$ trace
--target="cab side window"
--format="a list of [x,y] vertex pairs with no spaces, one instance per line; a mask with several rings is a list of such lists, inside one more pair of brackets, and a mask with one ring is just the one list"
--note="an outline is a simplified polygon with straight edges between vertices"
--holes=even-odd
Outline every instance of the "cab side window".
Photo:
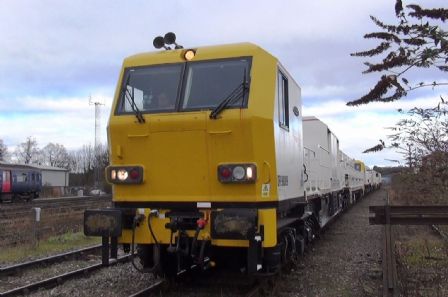
[[279,70],[277,80],[278,78],[277,86],[278,84],[278,91],[277,89],[278,95],[277,93],[278,97],[279,123],[280,127],[285,128],[283,129],[289,130],[289,111],[288,88],[288,80],[286,76],[280,71]]

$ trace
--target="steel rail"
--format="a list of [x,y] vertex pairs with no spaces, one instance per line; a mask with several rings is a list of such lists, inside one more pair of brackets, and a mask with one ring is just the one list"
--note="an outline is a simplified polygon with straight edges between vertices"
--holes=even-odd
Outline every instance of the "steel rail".
[[[52,277],[20,287],[15,288],[4,292],[0,293],[0,297],[15,296],[21,294],[28,294],[32,291],[37,290],[41,288],[53,287],[61,284],[65,281],[76,277],[85,275],[90,272],[95,271],[108,266],[104,266],[101,262],[97,264],[91,265],[86,267],[59,275]],[[117,259],[112,259],[108,265],[113,265],[120,262],[125,262],[129,259],[130,255],[126,255]]]
[[[160,288],[167,281],[164,279],[160,279],[160,280],[146,288],[138,292],[128,296],[130,297],[134,297],[147,296],[147,294],[151,293]],[[198,269],[205,268],[200,265],[196,264],[192,264],[188,270],[184,269],[178,272],[174,278],[174,280],[178,280],[183,277],[184,277],[193,270]],[[210,261],[211,260],[207,257],[205,258],[204,259],[204,265],[207,266],[207,265]]]
[[[385,224],[388,219],[390,224],[395,225],[423,225],[444,224],[448,224],[448,206],[394,206],[369,206],[369,212],[375,216],[369,218],[369,224]],[[386,208],[388,209],[390,215],[386,215]]]
[[33,260],[5,267],[0,267],[0,275],[4,275],[13,274],[18,272],[25,268],[28,268],[34,266],[41,265],[45,263],[50,263],[58,261],[67,258],[101,249],[101,244],[97,245],[84,248],[55,255],[35,260]]
[[[428,214],[444,214],[448,213],[448,206],[444,205],[390,205],[391,214],[399,213],[412,214],[421,214],[419,213]],[[380,213],[384,212],[384,205],[377,206],[369,206],[370,212]]]
[[152,293],[161,287],[165,282],[165,281],[166,280],[162,279],[157,281],[156,282],[148,287],[141,290],[131,295],[128,296],[130,297],[139,297],[148,296],[148,294]]
[[262,287],[260,283],[255,284],[244,296],[247,297],[252,297],[259,296],[260,294],[260,290],[261,292]]
[[447,242],[448,242],[448,235],[445,231],[441,230],[439,226],[435,225],[431,225],[431,227],[441,238]]

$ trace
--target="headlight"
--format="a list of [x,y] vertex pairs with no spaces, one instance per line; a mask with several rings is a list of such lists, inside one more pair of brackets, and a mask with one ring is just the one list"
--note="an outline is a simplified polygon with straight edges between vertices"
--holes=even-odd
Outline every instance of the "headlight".
[[218,166],[218,180],[222,183],[255,183],[257,178],[256,173],[256,165],[250,163],[248,164],[223,164]]
[[118,184],[139,184],[143,182],[143,168],[140,166],[110,166],[106,168],[106,178],[109,183]]
[[237,166],[233,168],[233,178],[236,180],[243,180],[245,176],[245,169],[241,166]]
[[117,176],[118,180],[123,181],[125,181],[128,177],[128,171],[124,169],[120,169],[119,171],[118,169]]

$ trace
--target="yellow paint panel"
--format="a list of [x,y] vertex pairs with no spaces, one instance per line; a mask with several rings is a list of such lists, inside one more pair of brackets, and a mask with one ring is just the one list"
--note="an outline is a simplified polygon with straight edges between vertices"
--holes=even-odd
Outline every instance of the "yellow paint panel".
[[[209,119],[210,110],[202,111],[163,113],[159,114],[144,114],[145,124],[138,123],[134,115],[115,115],[115,108],[119,99],[119,90],[125,67],[129,67],[184,62],[181,50],[161,51],[136,55],[125,59],[117,87],[108,127],[108,132],[111,154],[111,165],[123,165],[134,164],[144,167],[144,182],[140,185],[114,185],[113,201],[170,201],[211,202],[215,201],[230,202],[277,201],[277,182],[276,159],[273,122],[275,101],[275,85],[278,60],[257,46],[249,43],[240,44],[204,47],[198,48],[193,61],[247,56],[252,57],[251,78],[248,108],[223,110],[217,120]],[[218,165],[227,163],[256,163],[258,179],[255,184],[223,184],[218,181],[217,170]],[[262,188],[270,190],[263,192]]]

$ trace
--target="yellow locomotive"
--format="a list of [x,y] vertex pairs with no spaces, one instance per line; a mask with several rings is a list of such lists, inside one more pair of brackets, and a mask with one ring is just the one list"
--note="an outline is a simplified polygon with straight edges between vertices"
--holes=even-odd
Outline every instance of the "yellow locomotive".
[[154,45],[168,49],[125,58],[116,90],[108,126],[108,134],[111,165],[106,169],[107,180],[113,184],[113,208],[85,211],[85,234],[103,236],[123,245],[125,251],[132,251],[135,244],[143,270],[170,276],[193,266],[204,268],[216,265],[236,268],[249,274],[275,272],[282,262],[286,262],[301,252],[319,228],[321,197],[307,198],[304,185],[302,123],[300,87],[276,58],[261,48],[251,43],[245,43],[184,49],[176,44],[175,50],[168,47],[174,43],[174,35],[169,34],[155,39]]

